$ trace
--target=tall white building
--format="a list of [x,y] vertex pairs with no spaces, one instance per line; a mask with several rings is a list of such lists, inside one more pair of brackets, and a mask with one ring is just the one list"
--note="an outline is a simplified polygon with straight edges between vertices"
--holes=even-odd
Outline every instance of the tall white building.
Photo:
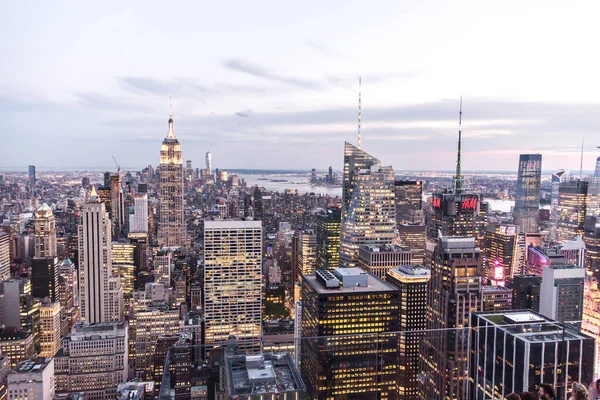
[[55,369],[56,399],[66,399],[69,393],[77,393],[84,392],[87,398],[91,398],[99,400],[107,400],[116,398],[116,388],[121,383],[127,381],[128,375],[128,325],[124,322],[98,323],[91,324],[80,322],[75,325],[63,341],[63,349],[54,357]]
[[204,298],[205,336],[206,350],[209,351],[213,346],[226,343],[228,335],[236,335],[241,349],[260,351],[261,322],[262,318],[261,298],[262,268],[262,221],[245,221],[241,220],[215,221],[206,220],[204,227],[204,242],[205,246],[204,259]]
[[[123,296],[119,278],[112,276],[111,235],[111,221],[103,203],[99,201],[94,187],[90,196],[90,202],[85,204],[82,211],[81,222],[79,226],[79,293],[81,321],[93,323],[116,321],[120,320],[122,315],[122,301]],[[117,309],[120,300],[121,310]]]
[[134,196],[134,213],[129,215],[129,232],[133,232],[137,233],[142,232],[148,233],[148,200],[147,193],[136,193]]
[[546,317],[561,322],[570,322],[581,321],[583,316],[584,296],[584,283],[586,272],[585,268],[574,265],[562,264],[546,266],[543,270],[542,282],[540,289],[540,313]]
[[49,358],[54,357],[61,346],[61,320],[60,303],[56,302],[53,302],[48,304],[42,304],[40,308],[40,357],[45,357]]
[[34,253],[36,258],[49,258],[57,256],[57,248],[56,237],[55,218],[52,209],[45,203],[34,212],[34,243],[35,249]]
[[54,360],[49,358],[47,361],[38,362],[30,361],[21,362],[14,371],[7,376],[7,400],[24,400],[28,399],[43,400],[53,400],[55,397],[55,382]]
[[0,232],[0,281],[6,280],[10,278],[10,246],[9,235],[4,232]]

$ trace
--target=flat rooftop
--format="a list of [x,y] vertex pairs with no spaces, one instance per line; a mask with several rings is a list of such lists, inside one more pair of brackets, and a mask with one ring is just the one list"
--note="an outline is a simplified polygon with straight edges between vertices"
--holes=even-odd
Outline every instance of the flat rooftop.
[[[313,275],[303,275],[304,278],[317,293],[322,294],[356,293],[386,292],[392,292],[397,290],[396,288],[371,274],[367,274],[368,279],[366,287],[344,287],[326,288],[322,283],[317,280],[316,275],[312,274]],[[354,268],[339,268],[336,270],[352,269]],[[343,273],[351,274],[351,271],[346,271]]]
[[227,391],[230,397],[241,395],[262,394],[289,392],[301,392],[305,391],[305,386],[295,365],[288,351],[280,353],[269,353],[250,355],[237,355],[226,358]]

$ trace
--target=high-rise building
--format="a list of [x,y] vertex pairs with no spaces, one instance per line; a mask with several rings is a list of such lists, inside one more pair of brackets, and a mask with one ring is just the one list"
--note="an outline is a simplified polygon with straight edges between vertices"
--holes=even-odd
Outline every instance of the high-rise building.
[[585,280],[584,292],[583,317],[581,327],[581,331],[595,338],[595,354],[594,377],[597,378],[600,373],[600,289],[597,280],[591,276],[587,276]]
[[15,331],[20,330],[33,335],[33,339],[36,345],[39,345],[40,333],[40,301],[32,297],[31,292],[31,284],[29,280],[25,279],[14,279],[0,282],[0,325],[7,330]]
[[512,303],[512,308],[516,310],[531,310],[537,313],[540,309],[540,294],[542,279],[542,277],[537,275],[514,275],[512,279],[507,282],[507,287],[511,289],[513,294]]
[[45,203],[34,212],[34,235],[35,257],[41,258],[48,257],[57,257],[57,250],[55,218],[51,208]]
[[540,292],[540,313],[548,318],[562,322],[577,322],[582,320],[584,291],[585,269],[578,266],[565,264],[564,265],[556,264],[544,268]]
[[401,246],[410,250],[412,254],[412,263],[416,265],[424,265],[426,261],[425,257],[426,239],[426,233],[427,231],[425,223],[408,223],[406,224],[399,224],[397,227]]
[[340,244],[340,267],[353,267],[357,265],[359,246],[367,244],[392,244],[397,238],[396,220],[394,198],[394,175],[391,167],[381,167],[378,160],[356,147],[346,142],[344,156],[344,176],[342,222]]
[[84,393],[85,398],[90,398],[102,400],[114,399],[117,386],[121,383],[127,381],[129,367],[128,362],[128,325],[124,322],[96,323],[90,323],[78,322],[63,340],[62,349],[55,357],[55,387],[57,399],[67,399],[69,394]]
[[520,272],[518,237],[519,227],[515,225],[505,224],[489,224],[486,230],[484,239],[485,253],[483,275],[486,280],[497,286],[504,286],[506,280]]
[[301,375],[310,396],[315,399],[346,398],[362,398],[397,399],[398,347],[398,333],[392,333],[399,318],[400,306],[399,289],[357,268],[338,268],[332,272],[325,270],[316,270],[315,274],[302,276],[301,359]]
[[0,232],[0,282],[5,280],[10,279],[11,274],[10,273],[10,235],[4,232]]
[[36,183],[36,170],[35,166],[31,165],[30,165],[28,170],[29,172],[28,182],[30,186],[34,186]]
[[575,236],[584,236],[584,225],[586,213],[588,189],[588,182],[579,180],[575,181],[560,183],[559,191],[557,228],[558,241],[565,241],[571,239]]
[[596,161],[595,171],[593,177],[593,183],[598,184],[600,184],[600,157],[598,157]]
[[511,289],[501,286],[488,286],[481,286],[481,297],[482,305],[480,309],[482,311],[489,311],[512,310],[512,302],[513,294]]
[[171,112],[168,127],[168,133],[162,144],[160,155],[160,213],[158,229],[158,242],[159,246],[164,247],[182,246],[186,244],[186,227],[184,217],[183,168],[182,159],[182,154],[180,144],[174,133],[172,113]]
[[316,264],[318,269],[322,269],[333,270],[339,266],[340,246],[341,214],[341,207],[328,207],[325,213],[317,215],[317,226],[316,233],[317,245]]
[[21,362],[30,360],[34,357],[36,353],[34,345],[34,335],[30,333],[21,330],[13,331],[6,330],[2,333],[0,333],[0,347],[1,353],[9,358],[12,367],[14,368]]
[[591,382],[593,378],[594,352],[594,339],[567,326],[562,325],[539,314],[529,311],[515,310],[492,313],[478,312],[471,314],[470,332],[471,352],[469,359],[469,370],[470,392],[468,398],[476,400],[505,398],[509,393],[526,391],[537,392],[541,383],[548,383],[553,385],[557,391],[557,399],[565,400],[573,382]]
[[600,278],[600,216],[586,216],[584,230],[584,235],[583,240],[585,244],[585,266],[588,273],[593,275],[598,281]]
[[260,343],[262,312],[262,221],[231,220],[227,221],[215,221],[205,220],[204,227],[204,307],[206,352],[215,346],[226,343],[228,335],[236,335],[242,349],[251,350],[260,350]]
[[110,177],[111,183],[111,204],[112,232],[115,238],[121,237],[125,226],[125,216],[124,197],[121,182],[120,170],[117,174]]
[[296,231],[292,239],[292,275],[295,283],[294,292],[294,301],[301,301],[301,290],[300,292],[301,276],[304,274],[309,274],[313,273],[316,267],[317,237],[313,230],[306,230],[304,231]]
[[[122,319],[123,309],[122,310],[123,301],[119,278],[112,275],[111,232],[111,221],[105,210],[104,204],[98,201],[95,190],[93,187],[90,197],[90,201],[83,206],[81,221],[79,227],[79,281],[80,313],[82,321],[92,323],[118,321]],[[119,301],[121,306],[119,311]]]
[[212,174],[212,158],[210,150],[206,152],[205,157],[205,164],[208,175]]
[[178,332],[179,326],[179,310],[170,308],[164,303],[160,304],[156,303],[147,307],[136,307],[134,312],[130,320],[130,328],[129,355],[132,366],[134,368],[136,377],[142,379],[152,379],[153,372],[152,371],[153,357],[156,347],[156,343],[159,336],[164,335],[172,335]]
[[142,232],[147,233],[148,231],[148,200],[147,193],[136,193],[134,196],[134,212],[129,215],[129,232],[136,233]]
[[39,356],[42,357],[53,358],[61,346],[61,308],[60,303],[56,302],[46,303],[41,305],[40,310],[40,324],[41,328],[40,341],[40,351]]
[[399,369],[397,383],[398,399],[418,399],[419,390],[418,385],[420,343],[427,323],[426,310],[427,285],[431,276],[430,270],[420,265],[407,265],[392,269],[387,272],[386,281],[399,289],[400,295],[399,326],[394,328],[400,331],[398,358]]
[[541,180],[542,158],[542,154],[521,154],[519,160],[517,184],[514,213],[514,223],[519,227],[521,232],[537,232],[539,229],[539,214],[540,198]]
[[421,181],[401,180],[395,180],[394,183],[396,214],[398,224],[407,223],[411,222],[410,219],[410,210],[422,210],[422,196],[423,190]]
[[57,258],[51,257],[46,258],[35,258],[31,260],[31,286],[32,296],[41,299],[48,297],[51,301],[57,301],[58,291],[59,267]]
[[167,251],[158,253],[153,259],[154,271],[154,282],[164,285],[166,289],[167,288],[171,287],[171,281],[172,259],[172,253]]
[[440,231],[443,236],[466,236],[479,237],[483,227],[480,223],[481,216],[480,213],[480,194],[463,192],[457,193],[449,191],[443,191],[432,194],[433,214],[428,229],[428,237],[437,238]]
[[482,306],[481,291],[481,275],[482,257],[473,237],[460,236],[450,237],[440,236],[433,255],[431,278],[428,286],[427,307],[428,322],[426,327],[429,331],[423,337],[419,367],[423,378],[420,382],[419,390],[422,399],[442,398],[455,399],[466,399],[467,383],[468,336],[466,329],[469,324],[469,313],[480,310]]
[[117,276],[120,278],[121,287],[123,292],[124,308],[128,310],[131,304],[134,289],[135,269],[135,251],[136,245],[125,239],[121,239],[118,241],[112,242],[111,246],[112,262],[112,275]]
[[389,245],[362,245],[359,249],[359,256],[358,265],[361,269],[374,275],[385,281],[388,271],[392,269],[404,265],[412,265],[412,254],[410,250],[396,245],[391,244]]

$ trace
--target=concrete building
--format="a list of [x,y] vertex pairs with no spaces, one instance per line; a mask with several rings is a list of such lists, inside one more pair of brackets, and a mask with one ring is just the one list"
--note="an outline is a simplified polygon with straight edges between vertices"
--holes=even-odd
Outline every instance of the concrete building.
[[127,381],[128,373],[128,325],[124,322],[92,323],[81,322],[76,324],[64,339],[62,348],[54,359],[55,367],[56,399],[67,399],[70,393],[85,393],[86,398],[91,398],[101,400],[107,400],[116,398],[116,389],[119,384]]
[[9,358],[12,368],[16,367],[21,362],[32,359],[35,355],[34,342],[34,338],[32,333],[21,331],[12,331],[8,332],[6,331],[0,334],[0,347],[1,353]]
[[359,251],[358,266],[365,271],[373,274],[381,279],[385,280],[388,271],[399,266],[412,264],[412,252],[408,249],[393,244],[383,245],[374,245],[363,245],[359,247]]
[[206,220],[204,224],[204,297],[205,341],[207,353],[215,346],[225,344],[229,335],[236,335],[241,348],[250,351],[260,349],[261,324],[262,318],[262,221],[245,221],[241,220],[215,221]]
[[39,356],[42,357],[53,358],[61,346],[61,307],[59,302],[52,302],[50,303],[42,304],[40,308],[40,351]]
[[[123,310],[123,296],[119,278],[112,275],[111,222],[103,203],[99,202],[94,187],[91,192],[90,201],[84,205],[79,230],[79,281],[80,313],[82,321],[92,323],[109,322],[122,320]],[[121,305],[119,310],[119,301]]]
[[112,242],[111,246],[112,262],[112,275],[119,277],[121,286],[123,293],[123,297],[124,309],[128,310],[131,305],[131,301],[134,289],[135,273],[135,255],[136,245],[127,239],[121,239],[118,241]]
[[6,280],[10,278],[10,235],[4,232],[0,232],[0,281]]
[[147,193],[136,193],[134,196],[134,212],[129,215],[129,232],[138,233],[142,232],[147,234],[148,230],[148,200]]
[[34,212],[34,243],[35,249],[34,254],[36,258],[52,258],[57,257],[57,245],[55,219],[52,209],[45,203]]
[[578,266],[570,265],[551,265],[543,269],[542,282],[540,292],[540,314],[548,318],[562,322],[574,322],[582,320],[583,312],[585,269]]
[[45,360],[27,361],[20,363],[12,373],[7,376],[7,400],[21,400],[25,399],[46,400],[54,400],[55,396],[55,387],[54,360],[50,358]]
[[469,389],[468,398],[475,400],[503,398],[513,392],[519,393],[525,391],[537,392],[541,383],[550,383],[558,390],[556,399],[567,400],[572,382],[591,382],[593,378],[594,354],[594,339],[584,334],[531,311],[514,310],[493,313],[477,312],[470,315],[470,331],[471,354],[469,360]]

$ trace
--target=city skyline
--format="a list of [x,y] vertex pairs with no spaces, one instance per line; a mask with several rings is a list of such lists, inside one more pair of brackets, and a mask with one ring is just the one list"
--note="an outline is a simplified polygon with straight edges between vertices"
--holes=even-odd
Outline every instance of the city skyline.
[[[362,76],[362,120],[363,148],[397,170],[450,170],[454,166],[459,96],[464,95],[463,143],[463,169],[512,171],[520,153],[542,153],[546,170],[578,169],[581,136],[586,142],[585,170],[593,170],[600,122],[594,112],[600,104],[596,80],[591,79],[599,63],[596,56],[585,50],[599,29],[593,22],[592,2],[584,13],[574,8],[551,7],[547,3],[520,5],[517,17],[510,2],[494,7],[434,2],[420,5],[392,3],[372,8],[336,3],[314,6],[270,7],[268,11],[235,3],[233,9],[218,4],[200,8],[193,4],[170,6],[169,13],[178,19],[165,24],[163,5],[145,3],[124,8],[42,6],[33,11],[19,5],[8,5],[6,14],[11,22],[0,28],[0,48],[13,56],[0,67],[0,109],[10,149],[44,140],[44,152],[32,148],[26,157],[11,151],[3,161],[1,169],[25,168],[29,164],[59,168],[110,166],[110,153],[128,167],[159,163],[153,146],[163,138],[168,96],[172,95],[184,159],[202,166],[202,155],[210,148],[217,166],[228,168],[302,169],[340,167],[342,160],[336,156],[343,141],[356,142],[358,94],[358,77]],[[553,30],[559,20],[562,24],[574,13],[578,22],[563,32]],[[333,15],[339,24],[335,29],[328,22]],[[208,15],[199,26],[195,15]],[[504,29],[508,20],[511,24],[510,33]]]

